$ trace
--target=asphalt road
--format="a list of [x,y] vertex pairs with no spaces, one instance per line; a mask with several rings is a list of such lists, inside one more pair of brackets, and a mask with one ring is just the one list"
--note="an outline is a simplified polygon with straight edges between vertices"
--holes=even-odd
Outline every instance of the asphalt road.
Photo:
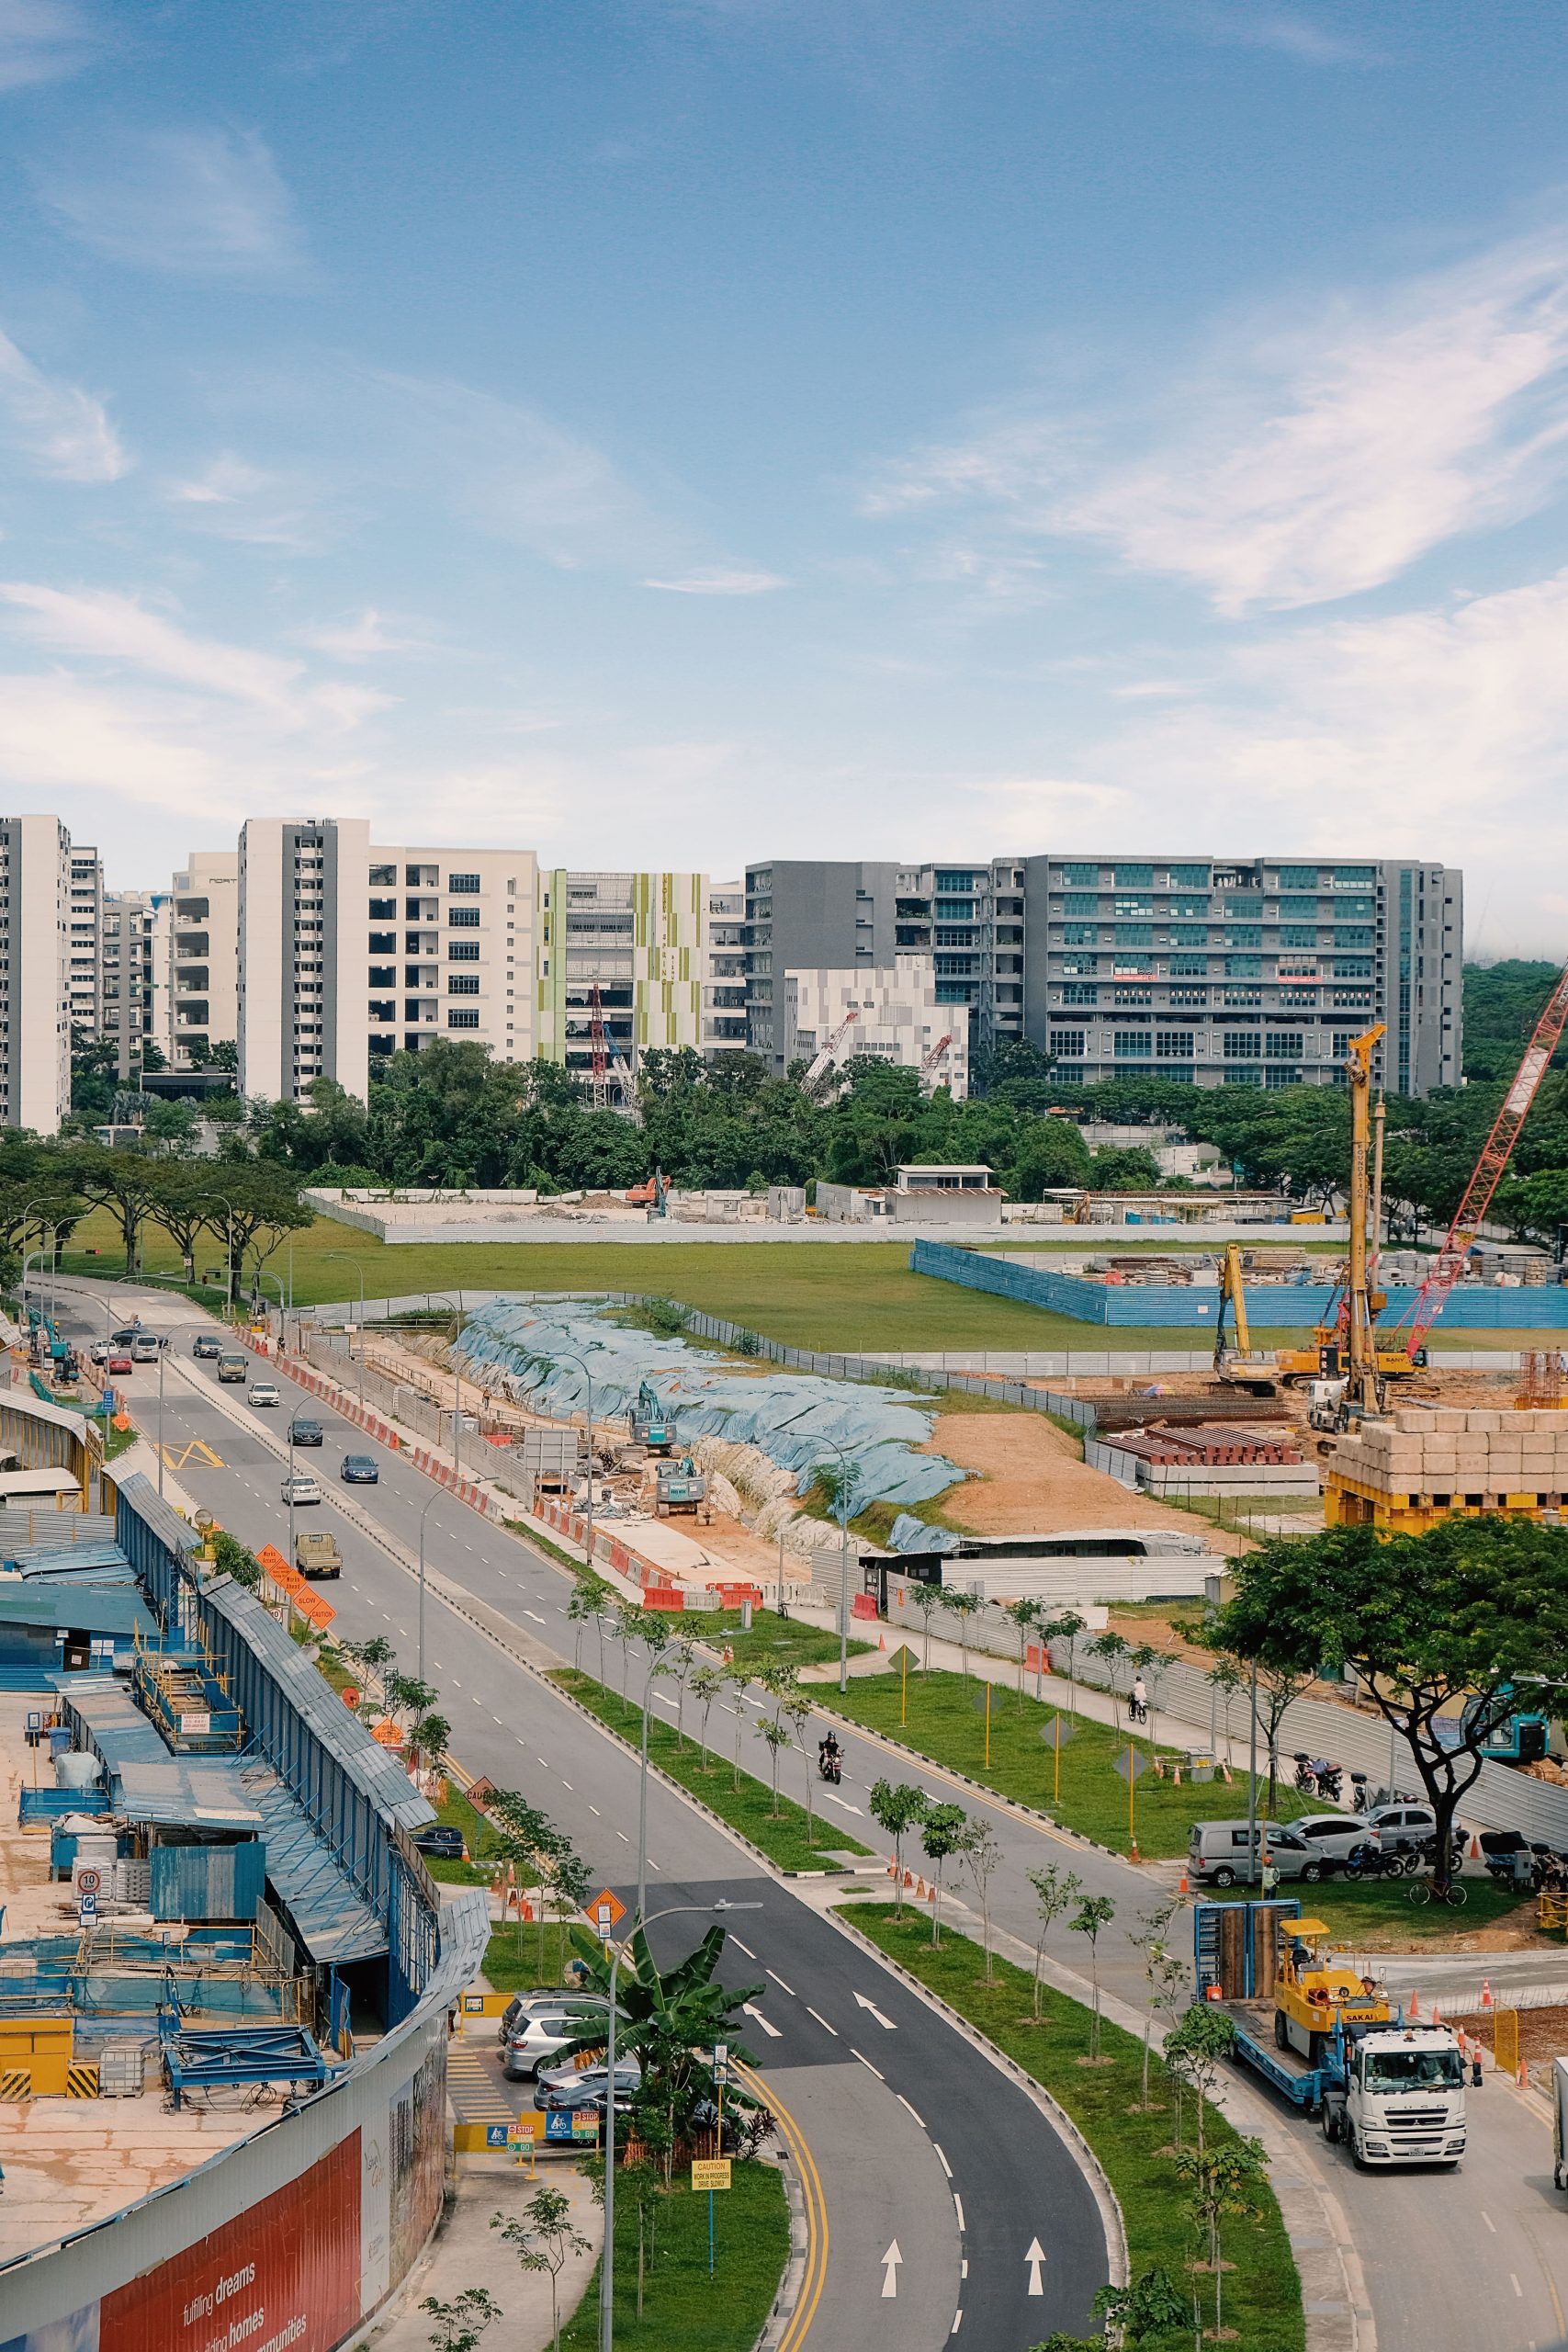
[[[1108,2267],[1100,2211],[1072,2154],[1038,2107],[987,2058],[672,1791],[651,1781],[649,1799],[649,1905],[761,1903],[731,1929],[727,1981],[765,1984],[745,2033],[765,2079],[799,2124],[823,2177],[829,2227],[826,2288],[810,2335],[813,2352],[858,2352],[875,2340],[933,2348],[957,2333],[994,2352],[1018,2352],[1056,2329],[1080,2333]],[[453,1750],[468,1770],[525,1792],[567,1830],[595,1871],[629,1896],[636,1877],[637,1759],[427,1589],[425,1668],[454,1724]],[[340,1421],[284,1379],[284,1395],[326,1424],[326,1443],[295,1457],[332,1492],[416,1553],[423,1514],[429,1566],[491,1605],[538,1643],[541,1661],[570,1660],[577,1634],[563,1614],[570,1583],[561,1570]],[[246,1408],[242,1388],[217,1389],[211,1364],[189,1360],[187,1336],[206,1319],[165,1296],[144,1302],[121,1290],[118,1301],[178,1338],[165,1368],[164,1458],[182,1487],[248,1544],[288,1541],[279,1457],[291,1411]],[[418,1589],[415,1576],[331,1503],[297,1511],[298,1527],[331,1526],[344,1553],[344,1577],[325,1588],[347,1639],[386,1635],[406,1671],[416,1665]],[[156,1367],[139,1368],[122,1385],[141,1426],[156,1435]],[[341,1490],[336,1475],[344,1451],[375,1453],[382,1467],[378,1486]],[[690,1916],[653,1931],[672,1951],[702,1924]],[[87,1306],[76,1330],[97,1337],[103,1310]],[[1037,2239],[1046,2260],[1032,2267],[1026,2255]]]

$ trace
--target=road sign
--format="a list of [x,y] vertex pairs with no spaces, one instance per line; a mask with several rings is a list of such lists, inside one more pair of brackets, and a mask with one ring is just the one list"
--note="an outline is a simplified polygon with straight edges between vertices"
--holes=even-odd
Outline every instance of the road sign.
[[626,1907],[610,1889],[605,1887],[599,1892],[585,1908],[600,1937],[607,1937],[626,1915]]
[[508,2124],[506,2136],[508,2148],[532,2147],[537,2134],[539,2119],[536,2114],[524,2113]]
[[79,1899],[79,1924],[85,1926],[96,1921],[97,1911],[97,1900],[96,1894],[83,1892]]
[[886,1663],[889,1670],[895,1673],[915,1672],[919,1668],[919,1658],[913,1649],[907,1645],[902,1645],[888,1656]]
[[1114,1768],[1122,1778],[1132,1782],[1150,1770],[1150,1759],[1138,1750],[1130,1747],[1117,1754],[1113,1759]]
[[77,1875],[77,1883],[79,1894],[84,1896],[90,1895],[96,1897],[101,1887],[101,1874],[96,1869],[88,1867],[80,1871]]
[[694,2192],[728,2190],[731,2186],[732,2159],[727,2157],[705,2160],[694,2160],[692,2164],[692,2188]]
[[1066,1745],[1075,1735],[1075,1727],[1072,1723],[1058,1713],[1041,1728],[1040,1737],[1043,1743],[1055,1748]]

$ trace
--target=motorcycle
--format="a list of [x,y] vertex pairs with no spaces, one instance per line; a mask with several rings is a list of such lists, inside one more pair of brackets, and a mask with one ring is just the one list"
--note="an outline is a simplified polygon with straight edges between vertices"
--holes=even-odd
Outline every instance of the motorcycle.
[[837,1751],[819,1747],[818,1761],[819,1776],[824,1781],[836,1786],[841,1782],[841,1755]]
[[1339,1803],[1342,1782],[1342,1769],[1325,1758],[1313,1758],[1304,1751],[1296,1751],[1293,1756],[1296,1764],[1295,1787],[1302,1792],[1336,1804]]
[[1371,1880],[1399,1877],[1403,1874],[1403,1858],[1393,1852],[1385,1852],[1369,1841],[1355,1846],[1345,1859],[1344,1869],[1347,1878]]

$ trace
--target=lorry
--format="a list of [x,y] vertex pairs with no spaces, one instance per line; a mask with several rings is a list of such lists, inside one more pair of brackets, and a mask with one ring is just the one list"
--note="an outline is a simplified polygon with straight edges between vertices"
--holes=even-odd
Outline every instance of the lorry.
[[311,1579],[336,1579],[341,1576],[342,1557],[335,1539],[330,1532],[310,1532],[297,1535],[295,1544],[295,1566],[301,1575]]
[[1374,1983],[1332,1955],[1332,1932],[1323,1921],[1301,1917],[1296,1901],[1197,1905],[1195,1911],[1195,1962],[1199,1997],[1224,2012],[1233,2028],[1232,2055],[1305,2115],[1317,2114],[1325,2141],[1345,2145],[1358,2169],[1401,2164],[1451,2168],[1463,2157],[1466,2141],[1464,2061],[1454,2034],[1448,2028],[1406,2022]]
[[236,1351],[225,1351],[219,1356],[217,1378],[221,1385],[243,1384],[248,1381],[252,1360],[246,1354]]

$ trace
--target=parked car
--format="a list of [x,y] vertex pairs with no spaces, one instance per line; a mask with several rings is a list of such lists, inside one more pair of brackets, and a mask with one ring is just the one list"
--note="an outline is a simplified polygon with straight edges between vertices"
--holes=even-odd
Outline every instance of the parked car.
[[344,1455],[340,1469],[340,1478],[344,1483],[378,1484],[378,1466],[374,1457],[364,1454],[352,1453]]
[[[597,2107],[609,2090],[608,2069],[603,2063],[585,2066],[572,2065],[544,2069],[536,2073],[534,2105],[536,2109],[584,2109]],[[641,2084],[641,2065],[634,2056],[616,2061],[615,2092],[617,2104],[635,2096]]]
[[117,1348],[107,1358],[107,1370],[111,1375],[121,1376],[130,1374],[134,1368],[130,1351]]
[[324,1430],[321,1421],[311,1418],[296,1416],[290,1424],[289,1441],[296,1447],[321,1447],[324,1442]]
[[282,1401],[281,1393],[276,1383],[263,1381],[251,1381],[247,1393],[247,1404],[253,1408],[278,1408]]
[[[1226,1889],[1240,1881],[1256,1881],[1258,1827],[1249,1832],[1247,1820],[1195,1823],[1190,1827],[1188,1860],[1189,1876],[1206,1885]],[[1294,1826],[1288,1827],[1269,1825],[1269,1854],[1281,1880],[1315,1883],[1342,1865],[1337,1860],[1327,1863]]]
[[136,1363],[156,1363],[164,1343],[157,1334],[143,1330],[137,1333],[131,1343],[130,1352]]
[[428,1858],[448,1860],[465,1860],[466,1850],[462,1832],[457,1826],[436,1823],[414,1832],[412,1841],[417,1850]]
[[200,1331],[194,1340],[191,1351],[194,1359],[218,1359],[221,1353],[220,1343],[215,1335]]
[[594,2030],[595,2011],[574,2011],[558,2006],[553,2008],[523,2012],[502,2043],[502,2071],[508,2079],[516,2080],[534,2076],[566,2047],[581,2042],[585,2035]]
[[317,1478],[310,1474],[297,1472],[290,1476],[286,1475],[281,1484],[281,1498],[285,1505],[292,1504],[296,1507],[310,1504],[320,1505],[323,1499],[322,1489]]
[[586,2011],[604,2008],[606,2005],[603,1996],[581,1993],[558,1984],[514,1995],[507,2003],[498,2023],[498,2040],[504,2043],[521,2018],[532,2012],[558,2011],[566,2007]]
[[102,1365],[107,1363],[112,1351],[112,1343],[105,1339],[93,1342],[90,1351],[91,1360],[94,1363]]
[[[1428,1804],[1402,1800],[1369,1809],[1366,1818],[1369,1827],[1376,1831],[1380,1845],[1385,1849],[1406,1855],[1418,1854],[1425,1842],[1437,1837],[1436,1813]],[[1456,1845],[1466,1850],[1471,1841],[1471,1832],[1456,1821],[1451,1831]]]
[[1311,1844],[1328,1864],[1343,1865],[1356,1848],[1362,1845],[1379,1846],[1380,1840],[1373,1824],[1360,1816],[1332,1814],[1321,1814],[1298,1817],[1289,1826]]

